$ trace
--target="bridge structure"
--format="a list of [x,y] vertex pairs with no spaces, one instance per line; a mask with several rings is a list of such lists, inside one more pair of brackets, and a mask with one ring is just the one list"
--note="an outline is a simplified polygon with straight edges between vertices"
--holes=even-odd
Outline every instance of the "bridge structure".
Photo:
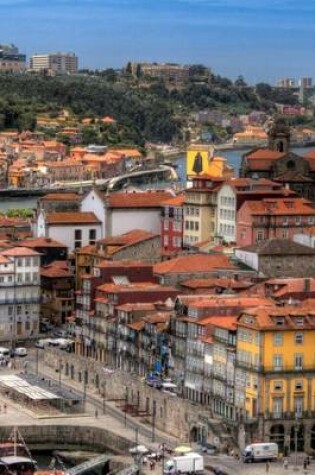
[[[109,472],[109,464],[111,456],[107,454],[103,454],[95,457],[72,468],[67,471],[68,475],[83,475],[87,473],[90,473],[92,469],[98,469],[98,473],[103,473],[105,474]],[[126,473],[125,475],[130,475]]]
[[60,193],[65,192],[70,192],[82,190],[86,191],[95,186],[104,191],[112,192],[121,190],[128,185],[138,186],[136,185],[155,183],[163,181],[173,182],[178,181],[178,175],[173,167],[166,165],[161,165],[158,167],[153,169],[141,170],[128,173],[107,179],[99,179],[86,181],[66,182],[61,182],[45,188],[8,188],[0,189],[0,197],[16,198],[20,197],[43,196],[48,193],[56,192]]

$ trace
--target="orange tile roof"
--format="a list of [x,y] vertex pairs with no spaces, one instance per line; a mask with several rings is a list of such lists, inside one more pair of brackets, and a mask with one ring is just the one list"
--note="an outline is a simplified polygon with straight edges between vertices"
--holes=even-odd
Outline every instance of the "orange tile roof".
[[114,284],[107,283],[98,286],[96,290],[108,293],[113,292],[117,293],[124,292],[137,292],[141,291],[150,292],[155,292],[155,291],[159,292],[176,291],[175,287],[169,286],[164,286],[150,282],[135,282],[124,285]]
[[114,236],[110,236],[104,239],[98,241],[99,244],[103,244],[109,246],[114,246],[118,248],[118,250],[126,246],[135,244],[158,236],[158,234],[154,234],[144,230],[136,229],[120,235]]
[[193,289],[202,288],[211,288],[215,287],[232,288],[245,288],[249,287],[253,285],[253,283],[249,281],[239,280],[240,281],[230,278],[207,278],[209,279],[203,278],[205,279],[190,279],[183,282],[179,285]]
[[61,193],[55,192],[57,193],[49,193],[41,198],[40,197],[40,201],[78,201],[80,200],[80,196],[78,194],[74,193]]
[[259,201],[246,201],[242,206],[246,205],[249,209],[252,215],[272,215],[276,216],[281,215],[315,215],[315,209],[311,206],[311,202],[303,198],[298,198],[292,197],[288,198],[278,197],[272,198],[266,198]]
[[141,266],[152,267],[152,264],[139,260],[121,260],[115,261],[103,259],[105,260],[95,266],[98,267],[102,268],[111,267],[137,267]]
[[56,266],[50,266],[42,268],[40,273],[42,277],[49,278],[67,278],[74,277],[73,273],[69,270],[67,270],[59,266],[55,265]]
[[[253,327],[265,330],[288,331],[286,330],[299,330],[311,328],[315,329],[314,299],[310,299],[309,304],[305,304],[301,306],[295,306],[291,305],[280,307],[273,306],[272,308],[260,307],[248,309],[238,317],[238,325],[253,328]],[[301,315],[305,317],[304,325],[300,325],[296,322],[295,317],[301,317]],[[243,317],[244,313],[253,317],[253,323],[248,323],[248,319],[244,320]],[[277,324],[277,317],[281,317],[285,320],[282,325]]]
[[122,310],[127,312],[130,311],[138,311],[136,310],[142,311],[146,311],[155,310],[155,306],[154,303],[127,303],[125,304],[119,305],[115,307],[117,311],[118,310]]
[[258,159],[258,160],[262,159],[263,160],[273,160],[278,159],[286,155],[285,153],[272,150],[265,148],[259,148],[245,155],[247,159],[252,160]]
[[230,296],[224,295],[220,296],[214,295],[209,295],[209,297],[201,300],[199,299],[189,303],[188,307],[195,308],[204,308],[223,307],[256,307],[262,305],[269,306],[274,304],[269,298],[258,296],[250,296],[246,297],[240,296]]
[[97,224],[102,223],[96,216],[93,212],[59,212],[57,213],[48,213],[46,216],[46,222],[49,224],[61,224],[65,225],[82,224]]
[[38,256],[41,254],[31,249],[24,247],[15,247],[1,252],[2,255],[7,256],[11,256],[13,257],[18,256],[25,257],[34,256]]
[[0,254],[0,264],[4,264],[11,263],[13,262],[11,260],[7,258],[3,255]]
[[238,317],[236,315],[234,316],[218,316],[210,317],[201,320],[201,323],[203,323],[206,325],[214,326],[227,329],[228,330],[236,330],[237,326],[236,327]]
[[50,238],[41,237],[37,238],[32,238],[24,240],[19,242],[19,246],[31,248],[42,247],[57,248],[61,248],[59,247],[65,248],[66,246],[62,243]]
[[185,201],[185,196],[184,194],[180,194],[175,197],[167,200],[166,200],[163,206],[179,206],[179,207],[183,205]]
[[168,198],[172,198],[173,197],[171,193],[164,191],[149,191],[147,192],[118,193],[113,193],[107,198],[108,204],[111,208],[158,208],[162,206]]
[[154,265],[154,272],[157,274],[182,273],[210,272],[215,269],[219,269],[223,268],[228,269],[234,269],[235,267],[229,260],[227,256],[223,254],[193,254],[180,256]]

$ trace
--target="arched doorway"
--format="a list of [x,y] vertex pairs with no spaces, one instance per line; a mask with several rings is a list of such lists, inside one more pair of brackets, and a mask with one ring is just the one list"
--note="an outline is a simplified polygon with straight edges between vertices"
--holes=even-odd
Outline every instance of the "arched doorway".
[[280,452],[281,450],[282,452],[284,448],[285,432],[284,426],[281,424],[275,424],[277,425],[273,425],[270,430],[270,442],[274,442],[278,444]]
[[303,424],[299,424],[297,427],[297,437],[295,436],[296,432],[296,428],[294,425],[291,427],[290,436],[290,450],[293,451],[295,450],[296,441],[297,439],[297,451],[304,451],[304,428]]

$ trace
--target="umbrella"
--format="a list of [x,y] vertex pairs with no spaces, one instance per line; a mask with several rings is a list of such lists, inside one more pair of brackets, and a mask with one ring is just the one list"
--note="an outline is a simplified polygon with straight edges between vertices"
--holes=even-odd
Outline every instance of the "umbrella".
[[179,446],[174,449],[175,453],[185,454],[191,452],[192,452],[192,448],[188,446],[184,445],[180,445],[182,446]]
[[130,449],[129,448],[129,452],[133,454],[144,454],[149,452],[149,450],[143,445],[139,445],[134,447]]

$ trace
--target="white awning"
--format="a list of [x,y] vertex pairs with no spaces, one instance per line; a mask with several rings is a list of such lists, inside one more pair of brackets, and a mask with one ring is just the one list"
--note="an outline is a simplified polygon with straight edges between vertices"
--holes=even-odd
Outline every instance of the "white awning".
[[14,375],[4,375],[0,377],[0,385],[4,386],[11,389],[24,395],[30,399],[35,400],[45,400],[60,399],[60,397],[55,394],[40,387],[35,385],[32,385],[23,379],[18,376]]

